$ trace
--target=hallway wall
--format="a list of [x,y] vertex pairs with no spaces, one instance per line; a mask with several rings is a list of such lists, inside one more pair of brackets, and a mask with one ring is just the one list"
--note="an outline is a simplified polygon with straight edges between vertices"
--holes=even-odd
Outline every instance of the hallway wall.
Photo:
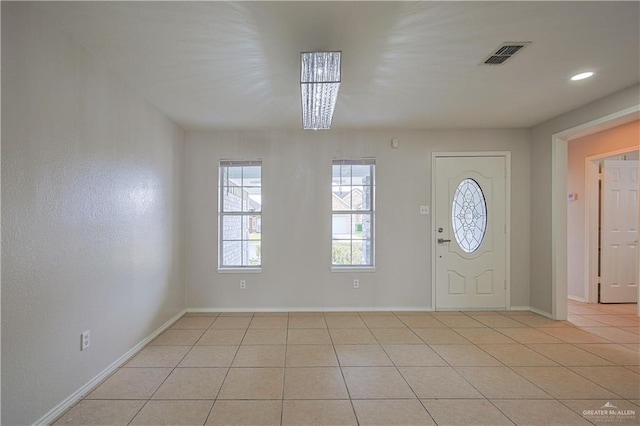
[[552,179],[553,171],[553,135],[579,125],[638,105],[639,101],[640,85],[635,85],[610,95],[540,124],[532,128],[531,151],[531,180],[532,184],[531,189],[531,247],[530,306],[543,312],[551,313],[553,301],[553,256],[555,252],[553,237],[553,225],[552,197],[554,192]]
[[572,140],[568,144],[568,167],[567,194],[574,193],[578,194],[577,200],[573,202],[568,202],[567,210],[568,278],[568,294],[582,301],[586,298],[585,249],[587,244],[585,226],[586,191],[585,182],[585,159],[588,157],[625,148],[637,149],[640,142],[640,121],[636,121],[597,133]]

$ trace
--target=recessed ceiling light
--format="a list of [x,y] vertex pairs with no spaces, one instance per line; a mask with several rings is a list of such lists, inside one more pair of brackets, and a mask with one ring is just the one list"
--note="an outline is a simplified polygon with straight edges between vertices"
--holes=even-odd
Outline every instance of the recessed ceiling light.
[[586,79],[594,75],[594,73],[589,71],[590,72],[585,72],[577,74],[571,77],[572,82],[573,81],[576,81]]

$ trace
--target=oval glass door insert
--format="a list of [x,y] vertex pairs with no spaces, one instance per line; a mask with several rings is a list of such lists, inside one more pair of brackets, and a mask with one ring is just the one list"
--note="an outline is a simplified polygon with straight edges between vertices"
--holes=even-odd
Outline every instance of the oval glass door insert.
[[475,180],[467,178],[462,181],[457,188],[453,198],[452,209],[452,225],[456,241],[462,250],[467,253],[473,253],[479,248],[485,236],[487,228],[487,214],[486,201],[483,192],[479,185]]

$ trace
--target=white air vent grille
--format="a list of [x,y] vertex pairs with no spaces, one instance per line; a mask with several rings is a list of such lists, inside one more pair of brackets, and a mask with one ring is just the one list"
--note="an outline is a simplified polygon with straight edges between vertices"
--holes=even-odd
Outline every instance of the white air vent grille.
[[514,55],[523,49],[532,42],[506,42],[502,44],[481,63],[481,65],[499,65],[503,64]]

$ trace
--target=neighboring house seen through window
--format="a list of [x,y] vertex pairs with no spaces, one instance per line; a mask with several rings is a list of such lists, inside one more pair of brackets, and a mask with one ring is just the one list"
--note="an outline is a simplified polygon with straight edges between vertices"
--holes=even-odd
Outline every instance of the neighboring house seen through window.
[[262,165],[261,161],[220,161],[219,168],[219,268],[256,268],[261,267],[261,218],[262,190],[261,173]]
[[370,267],[374,266],[374,227],[375,159],[358,159],[356,160],[333,160],[332,167],[332,266],[337,267]]

